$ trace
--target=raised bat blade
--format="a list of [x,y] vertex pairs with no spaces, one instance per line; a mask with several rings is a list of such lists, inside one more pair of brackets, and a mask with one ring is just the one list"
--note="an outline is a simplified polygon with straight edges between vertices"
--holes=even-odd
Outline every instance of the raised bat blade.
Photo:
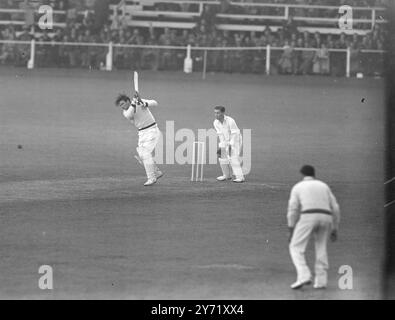
[[138,95],[139,91],[138,76],[138,72],[134,71],[134,87],[135,93],[137,93]]

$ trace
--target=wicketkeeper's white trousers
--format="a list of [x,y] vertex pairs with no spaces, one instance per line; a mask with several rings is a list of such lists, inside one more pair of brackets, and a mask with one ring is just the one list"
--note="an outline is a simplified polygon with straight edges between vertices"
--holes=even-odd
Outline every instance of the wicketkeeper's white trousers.
[[315,285],[320,286],[327,286],[327,271],[329,267],[327,251],[327,244],[330,233],[332,229],[332,216],[330,215],[317,213],[310,213],[308,214],[301,214],[300,218],[295,227],[289,247],[291,257],[297,273],[297,281],[305,281],[311,279],[311,273],[309,268],[306,263],[305,254],[306,247],[310,238],[313,237],[315,246],[315,251],[316,255],[315,260]]
[[155,173],[159,170],[156,165],[153,158],[153,152],[160,138],[161,134],[160,129],[156,126],[143,130],[139,131],[138,134],[139,139],[138,140],[138,146],[136,149],[140,158],[143,162],[146,173],[148,179],[151,179],[155,177]]
[[[225,153],[225,158],[219,158],[219,162],[224,176],[228,177],[230,173],[229,165],[231,167],[232,171],[236,178],[243,179],[244,177],[241,166],[240,160],[240,156],[242,145],[242,135],[240,134],[234,139],[234,144],[229,147],[231,147],[230,154],[228,148],[226,148]],[[224,148],[224,146],[220,143],[218,148]]]

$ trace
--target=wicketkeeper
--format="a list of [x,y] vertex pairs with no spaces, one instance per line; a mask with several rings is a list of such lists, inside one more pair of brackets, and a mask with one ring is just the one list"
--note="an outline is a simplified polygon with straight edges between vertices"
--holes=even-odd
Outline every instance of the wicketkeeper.
[[219,181],[224,181],[232,179],[232,171],[235,178],[232,182],[241,183],[245,181],[240,162],[240,155],[242,144],[242,136],[238,127],[234,119],[226,115],[225,114],[225,107],[221,106],[214,107],[215,115],[214,127],[219,137],[219,144],[218,155],[220,166],[223,174],[216,179]]
[[115,101],[115,105],[123,109],[123,115],[135,125],[138,130],[138,147],[136,148],[139,158],[144,166],[148,181],[143,185],[148,186],[153,185],[163,174],[156,165],[152,154],[160,138],[161,133],[149,108],[158,106],[157,101],[153,100],[141,99],[138,94],[135,94],[132,100],[126,94],[120,94]]

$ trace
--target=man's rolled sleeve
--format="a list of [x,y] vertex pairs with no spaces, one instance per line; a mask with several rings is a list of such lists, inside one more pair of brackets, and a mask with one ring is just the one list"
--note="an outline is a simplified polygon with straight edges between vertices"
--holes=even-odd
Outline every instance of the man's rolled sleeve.
[[231,135],[230,138],[230,145],[233,146],[234,146],[236,138],[240,133],[240,131],[236,124],[234,120],[232,119],[233,120],[229,120],[229,126]]
[[229,126],[231,134],[240,134],[240,130],[237,126],[234,120],[233,119],[229,119]]
[[159,104],[158,103],[156,100],[142,99],[142,100],[146,106],[147,107],[158,107]]
[[294,187],[291,191],[290,197],[288,203],[288,209],[287,213],[288,227],[293,228],[294,228],[299,218],[300,212],[300,205],[299,198],[297,192],[297,191]]

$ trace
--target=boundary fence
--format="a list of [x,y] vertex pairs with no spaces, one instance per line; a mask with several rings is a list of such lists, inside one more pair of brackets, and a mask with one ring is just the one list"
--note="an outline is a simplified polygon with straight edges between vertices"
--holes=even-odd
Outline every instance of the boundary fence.
[[[254,47],[201,47],[181,46],[136,45],[128,44],[100,43],[74,42],[61,42],[51,41],[45,42],[34,40],[29,41],[9,40],[0,40],[0,45],[10,45],[23,46],[29,50],[29,53],[23,53],[28,57],[26,66],[29,70],[36,68],[36,56],[37,46],[50,46],[77,47],[81,48],[88,47],[94,47],[102,49],[105,53],[102,69],[111,72],[114,68],[114,51],[121,48],[128,49],[147,49],[156,50],[163,53],[163,50],[177,50],[178,53],[183,52],[183,59],[190,58],[197,52],[202,61],[202,66],[201,70],[203,79],[206,79],[208,54],[212,52],[243,52],[247,51],[254,52],[258,51],[263,54],[264,70],[265,75],[270,75],[272,66],[272,55],[278,54],[278,52],[284,52],[285,47],[274,47],[269,45]],[[344,49],[327,49],[327,53],[336,53],[344,55],[345,66],[344,75],[349,78],[351,73],[353,49],[349,48]],[[362,54],[377,54],[381,56],[386,52],[382,50],[359,50],[358,52]],[[300,51],[305,52],[316,52],[320,50],[316,48],[300,48],[296,47],[291,49],[296,52]],[[189,73],[184,65],[184,71]]]

